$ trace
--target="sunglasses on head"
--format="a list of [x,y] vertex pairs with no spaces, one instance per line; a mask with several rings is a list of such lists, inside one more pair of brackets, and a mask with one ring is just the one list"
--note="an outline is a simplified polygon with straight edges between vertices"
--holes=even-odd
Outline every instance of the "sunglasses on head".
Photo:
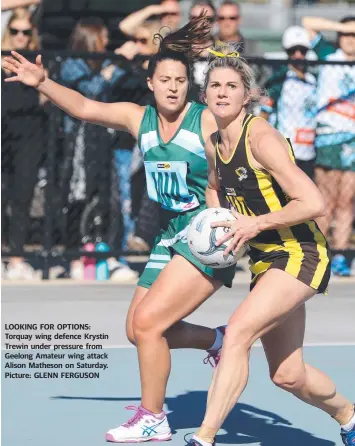
[[[215,21],[215,17],[211,16],[207,17],[205,17],[205,21],[206,20],[210,23],[214,23]],[[190,20],[195,19],[201,16],[190,16]]]
[[241,17],[238,15],[234,16],[218,16],[218,20],[221,21],[229,20],[234,21],[238,20]]
[[298,50],[304,57],[308,51],[308,47],[307,49],[306,47],[299,45],[296,46],[292,47],[286,50],[286,54],[287,52],[288,56],[295,54]]
[[148,43],[148,39],[146,38],[132,38],[132,40],[136,43],[146,44]]
[[21,33],[26,36],[31,37],[32,35],[32,29],[19,30],[19,29],[14,28],[10,27],[9,30],[11,35],[14,36],[20,33]]

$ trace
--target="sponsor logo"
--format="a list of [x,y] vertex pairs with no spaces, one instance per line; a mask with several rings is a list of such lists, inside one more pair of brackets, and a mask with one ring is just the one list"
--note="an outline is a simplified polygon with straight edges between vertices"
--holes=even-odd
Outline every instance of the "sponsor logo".
[[248,178],[247,171],[248,170],[244,167],[240,167],[236,169],[235,172],[237,176],[239,181],[241,181]]
[[227,188],[226,186],[225,190],[227,195],[230,196],[236,196],[237,194],[234,188]]
[[157,167],[160,169],[170,169],[171,165],[168,163],[157,163]]

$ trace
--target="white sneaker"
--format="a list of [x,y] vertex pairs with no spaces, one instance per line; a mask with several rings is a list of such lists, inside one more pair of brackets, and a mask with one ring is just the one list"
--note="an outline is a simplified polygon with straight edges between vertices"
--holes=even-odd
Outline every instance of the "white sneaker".
[[8,265],[7,270],[6,279],[11,280],[34,280],[36,279],[35,270],[28,263],[24,262],[17,263],[13,265],[12,266],[11,261]]
[[129,266],[117,261],[112,261],[112,260],[107,264],[109,265],[110,275],[110,280],[119,283],[127,283],[136,282],[138,279],[138,273],[130,268]]
[[129,406],[125,409],[136,411],[135,415],[127,422],[117,428],[109,430],[105,435],[105,441],[117,443],[134,443],[150,441],[166,441],[171,439],[171,432],[166,415],[164,411],[159,415],[154,414],[140,406],[139,407],[133,406]]

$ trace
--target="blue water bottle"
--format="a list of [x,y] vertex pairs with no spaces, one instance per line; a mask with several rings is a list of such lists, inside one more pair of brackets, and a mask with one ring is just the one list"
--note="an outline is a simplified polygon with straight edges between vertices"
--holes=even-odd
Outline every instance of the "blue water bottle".
[[[108,280],[109,278],[109,272],[108,263],[106,258],[101,258],[103,259],[97,259],[96,266],[96,280]],[[110,251],[110,250],[109,246],[105,243],[104,242],[100,242],[96,244],[96,252],[106,252]]]

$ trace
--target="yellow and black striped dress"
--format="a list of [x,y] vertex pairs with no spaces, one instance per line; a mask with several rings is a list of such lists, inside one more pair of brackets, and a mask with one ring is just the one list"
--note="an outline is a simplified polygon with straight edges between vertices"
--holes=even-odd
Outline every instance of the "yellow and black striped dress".
[[[317,225],[312,219],[301,224],[285,228],[264,231],[249,241],[250,253],[250,269],[252,273],[251,289],[253,287],[258,276],[271,268],[277,268],[285,271],[309,286],[321,293],[326,292],[330,276],[330,254],[329,247],[325,238]],[[278,211],[288,203],[289,199],[274,178],[266,171],[255,168],[250,162],[248,142],[248,134],[254,119],[259,119],[250,114],[245,117],[241,134],[234,151],[228,160],[224,160],[220,153],[217,140],[216,149],[216,168],[221,190],[231,206],[244,215],[256,216]],[[290,157],[294,160],[292,148],[289,142],[289,149]]]

